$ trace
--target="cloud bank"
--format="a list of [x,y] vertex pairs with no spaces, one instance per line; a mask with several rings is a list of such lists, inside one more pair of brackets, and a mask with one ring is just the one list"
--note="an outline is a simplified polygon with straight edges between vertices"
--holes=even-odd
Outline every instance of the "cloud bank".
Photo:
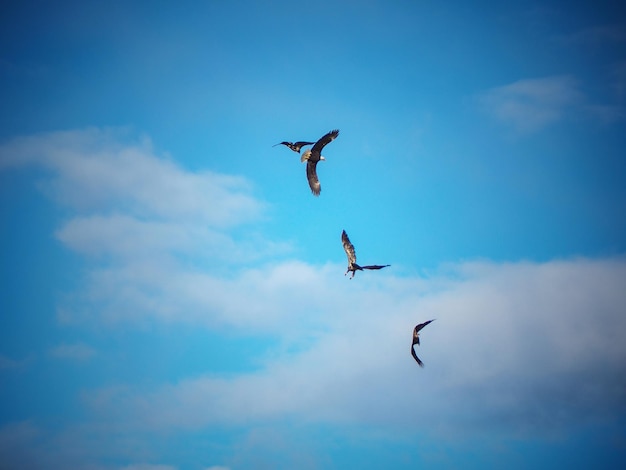
[[[620,339],[626,330],[626,319],[622,313],[626,295],[626,261],[622,259],[591,260],[579,259],[565,261],[501,264],[481,262],[455,264],[427,279],[402,279],[389,277],[373,282],[340,283],[323,269],[310,272],[312,283],[319,287],[320,302],[313,323],[307,310],[290,305],[272,304],[284,317],[291,316],[291,326],[268,322],[293,347],[278,353],[268,353],[257,371],[223,378],[211,374],[164,385],[148,392],[130,387],[94,391],[84,397],[96,413],[124,421],[127,425],[155,429],[187,429],[291,419],[301,422],[382,427],[392,430],[407,429],[452,433],[495,428],[510,434],[558,432],[574,425],[623,416],[626,408],[626,346]],[[311,298],[309,289],[267,272],[272,291],[302,299]],[[427,365],[421,370],[409,355],[413,325],[433,317],[437,319],[423,331],[419,355]],[[243,277],[237,281],[245,293]]]

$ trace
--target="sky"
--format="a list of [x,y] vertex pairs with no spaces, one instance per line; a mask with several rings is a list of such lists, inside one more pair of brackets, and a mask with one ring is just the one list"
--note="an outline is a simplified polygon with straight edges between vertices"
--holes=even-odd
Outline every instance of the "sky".
[[[620,468],[626,465],[626,57],[626,14],[613,2],[512,1],[508,2],[365,1],[35,2],[26,0],[0,6],[0,469],[63,468],[85,470]],[[316,168],[323,192],[312,196],[298,155],[277,142],[318,139],[332,129],[341,130]],[[344,276],[348,261],[341,245],[341,230],[348,232],[360,264],[391,264],[389,268]],[[416,350],[425,367],[420,368],[410,355],[413,326],[431,319]]]

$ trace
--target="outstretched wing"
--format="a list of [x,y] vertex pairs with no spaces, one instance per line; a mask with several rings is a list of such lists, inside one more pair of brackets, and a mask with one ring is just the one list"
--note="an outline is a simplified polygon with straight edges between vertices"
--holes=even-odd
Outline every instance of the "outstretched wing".
[[311,150],[312,153],[320,155],[323,147],[329,143],[337,137],[339,133],[339,130],[332,130],[319,139],[313,146]]
[[350,265],[351,265],[356,263],[356,258],[354,246],[352,245],[346,232],[343,229],[342,234],[342,241],[343,247],[348,259]]
[[314,143],[312,142],[300,141],[293,143],[285,141],[276,144],[272,146],[283,145],[284,145],[291,149],[293,151],[297,153],[300,153],[301,148],[304,146],[309,145],[313,145]]
[[389,266],[391,265],[369,265],[367,266],[360,266],[364,269],[375,270],[378,270]]
[[416,334],[418,332],[427,325],[433,321],[435,320],[433,319],[420,324],[416,325],[414,330]]
[[307,178],[312,192],[315,196],[319,196],[321,191],[321,185],[319,181],[316,173],[316,169],[317,161],[308,160],[306,170]]
[[411,354],[420,367],[423,367],[424,365],[423,363],[416,354],[414,348],[413,343],[411,346]]
[[296,145],[290,142],[284,141],[273,145],[274,146],[282,145],[286,146],[292,150],[296,152],[299,152],[299,150],[296,150],[295,146]]
[[299,142],[295,142],[293,145],[298,148],[298,150],[302,148],[303,146],[312,145],[314,144],[314,142],[302,141],[297,141]]

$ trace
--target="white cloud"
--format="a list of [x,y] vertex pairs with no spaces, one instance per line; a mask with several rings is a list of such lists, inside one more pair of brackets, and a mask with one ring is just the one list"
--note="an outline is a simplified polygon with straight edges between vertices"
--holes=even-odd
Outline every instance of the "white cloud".
[[92,348],[82,343],[68,344],[63,343],[49,350],[49,354],[53,357],[60,359],[67,359],[81,361],[86,361],[96,354],[96,351]]
[[566,113],[568,109],[582,101],[583,97],[574,78],[570,76],[553,76],[536,79],[523,79],[507,85],[496,87],[482,94],[479,100],[484,109],[498,119],[512,126],[516,131],[524,133],[539,130],[561,119]]
[[54,174],[54,178],[44,184],[45,189],[59,201],[79,211],[100,212],[123,212],[134,217],[173,220],[195,220],[216,227],[226,227],[258,219],[264,209],[264,205],[250,195],[251,186],[245,179],[206,171],[198,173],[185,171],[168,158],[156,155],[149,140],[145,138],[138,142],[129,140],[122,130],[93,129],[50,133],[18,138],[0,146],[0,169],[33,164],[49,168]]
[[[86,130],[49,133],[15,139],[0,146],[0,169],[31,165],[47,168],[52,174],[41,183],[46,192],[58,201],[74,210],[75,214],[56,231],[57,238],[70,249],[91,257],[90,289],[93,296],[106,295],[113,299],[118,297],[116,291],[106,291],[107,287],[120,288],[121,296],[134,297],[140,304],[143,300],[141,289],[145,287],[167,291],[167,285],[173,278],[172,273],[179,273],[190,281],[196,281],[193,268],[200,267],[222,272],[231,265],[245,262],[249,264],[266,256],[290,251],[289,244],[265,239],[254,230],[237,231],[235,227],[261,220],[266,206],[251,195],[251,186],[244,178],[218,174],[206,171],[196,173],[183,170],[169,158],[156,155],[148,139],[131,141],[123,130]],[[61,308],[63,321],[72,321],[72,308]],[[131,281],[130,285],[118,286],[120,280]]]
[[[626,344],[622,341],[626,328],[623,306],[626,301],[626,261],[581,259],[543,263],[467,263],[454,266],[450,273],[430,279],[398,279],[388,276],[341,283],[339,279],[328,280],[326,270],[310,270],[308,283],[294,282],[289,276],[267,273],[269,291],[299,299],[299,304],[275,303],[276,316],[290,317],[297,327],[283,329],[276,323],[274,333],[283,334],[296,348],[266,356],[259,371],[232,377],[201,376],[166,385],[154,392],[134,391],[132,387],[96,392],[88,399],[98,412],[153,429],[196,428],[212,425],[254,423],[290,418],[306,422],[382,426],[393,429],[411,427],[415,430],[452,432],[470,427],[474,429],[497,427],[508,433],[557,431],[567,426],[626,413]],[[421,370],[409,355],[413,325],[431,318],[438,319],[424,329],[418,354],[426,365]],[[243,277],[239,281],[240,292],[245,292]],[[310,285],[316,285],[316,295],[311,297]],[[315,308],[315,325],[309,317]]]

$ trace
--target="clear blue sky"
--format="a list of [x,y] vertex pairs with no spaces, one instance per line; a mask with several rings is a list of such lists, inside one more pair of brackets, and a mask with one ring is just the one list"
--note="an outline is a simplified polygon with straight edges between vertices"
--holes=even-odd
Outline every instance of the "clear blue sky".
[[[626,18],[612,2],[437,2],[433,1],[201,2],[23,2],[1,6],[0,28],[0,468],[114,470],[360,469],[617,468],[626,465]],[[311,194],[299,156],[276,142],[317,139],[335,127],[341,131],[317,168],[323,191],[318,199]],[[343,228],[350,234],[360,264],[392,264],[384,270],[359,272],[353,280],[344,277],[347,261],[340,240]],[[422,332],[418,354],[426,366],[420,369],[409,354],[413,325],[436,317]]]

